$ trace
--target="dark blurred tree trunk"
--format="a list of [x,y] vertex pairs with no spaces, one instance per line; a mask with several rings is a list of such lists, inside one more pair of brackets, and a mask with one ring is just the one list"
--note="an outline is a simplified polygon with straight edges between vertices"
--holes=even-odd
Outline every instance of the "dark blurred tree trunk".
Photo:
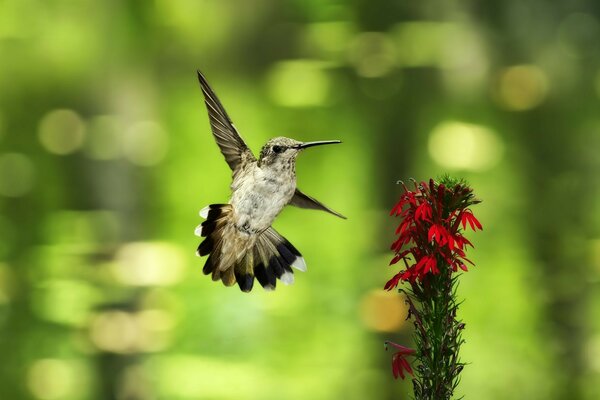
[[528,180],[530,217],[528,223],[534,253],[539,260],[539,275],[543,293],[547,329],[541,336],[549,339],[551,343],[540,343],[540,346],[555,351],[556,363],[559,367],[558,376],[564,380],[555,394],[556,399],[584,399],[581,386],[582,378],[586,373],[585,348],[588,336],[586,319],[588,302],[591,288],[588,278],[590,265],[586,260],[587,244],[594,227],[590,226],[589,207],[597,190],[592,167],[582,155],[582,149],[584,131],[581,123],[585,120],[585,115],[566,104],[553,104],[522,116],[521,129],[528,160],[524,167]]
[[[534,110],[504,113],[501,117],[516,129],[511,136],[520,142],[519,147],[525,148],[521,169],[527,181],[523,198],[528,199],[529,218],[524,223],[524,228],[529,230],[533,255],[539,262],[530,276],[540,279],[530,283],[532,291],[541,294],[545,301],[541,304],[545,310],[540,328],[540,348],[547,349],[556,367],[554,399],[583,399],[582,378],[588,369],[584,356],[589,324],[586,319],[590,289],[586,244],[594,229],[589,220],[589,207],[597,193],[598,183],[594,176],[593,161],[581,155],[587,140],[584,126],[594,115],[598,102],[591,88],[595,71],[580,71],[567,94],[558,82],[550,82],[551,90],[563,91]],[[551,8],[536,2],[511,2],[481,7],[474,14],[490,31],[490,44],[494,49],[501,67],[519,64],[536,63],[537,53],[551,41],[558,40],[561,24],[570,13],[585,10],[585,4],[581,4],[575,9],[571,3],[563,1]],[[594,64],[588,59],[568,60],[578,66]],[[544,18],[527,18],[544,10]],[[526,30],[532,35],[523,35]]]
[[[374,159],[378,161],[375,187],[379,188],[377,209],[390,209],[399,197],[400,187],[395,182],[415,177],[414,162],[418,155],[415,149],[422,147],[418,142],[418,136],[429,128],[425,116],[428,112],[441,106],[443,101],[437,100],[443,98],[437,70],[433,68],[414,68],[410,69],[395,69],[381,77],[374,78],[358,77],[355,81],[365,87],[372,83],[374,87],[380,86],[383,92],[387,91],[390,84],[399,88],[395,92],[377,99],[376,96],[371,97],[357,86],[355,94],[356,104],[360,104],[364,119],[373,135],[373,143]],[[383,0],[359,1],[357,9],[359,29],[364,32],[387,32],[395,25],[404,21],[427,19],[426,13],[418,6]],[[390,379],[386,381],[386,387],[381,389],[381,399],[396,399],[412,392],[410,378],[401,385],[391,377],[390,354],[382,351],[378,363],[383,371],[390,369]],[[397,340],[402,343],[410,343],[409,335],[401,335],[379,334],[382,343],[387,340]],[[389,238],[394,229],[387,222],[382,225],[387,230],[380,235]],[[385,252],[390,249],[382,244],[381,252]]]
[[[527,177],[524,198],[528,200],[529,217],[525,222],[534,256],[539,261],[532,277],[540,279],[530,283],[533,291],[541,293],[545,301],[542,305],[545,310],[539,336],[545,340],[538,345],[550,353],[556,367],[554,399],[569,399],[576,400],[586,398],[582,384],[589,368],[584,354],[590,327],[588,307],[592,287],[589,279],[591,266],[587,259],[588,240],[599,232],[589,214],[599,189],[597,153],[593,148],[599,144],[592,138],[596,133],[587,126],[597,114],[598,100],[593,88],[598,60],[597,39],[586,26],[577,26],[574,32],[565,32],[565,21],[572,13],[587,13],[593,20],[598,11],[598,2],[588,1],[577,2],[559,1],[550,6],[542,2],[509,2],[474,5],[476,15],[489,28],[498,59],[502,62],[501,66],[525,63],[536,63],[542,49],[553,49],[558,63],[569,65],[571,82],[550,81],[551,93],[545,104],[534,110],[520,113],[507,113],[503,117],[515,127],[514,135],[526,151],[522,165],[523,175]],[[571,45],[574,54],[567,54],[565,47]]]

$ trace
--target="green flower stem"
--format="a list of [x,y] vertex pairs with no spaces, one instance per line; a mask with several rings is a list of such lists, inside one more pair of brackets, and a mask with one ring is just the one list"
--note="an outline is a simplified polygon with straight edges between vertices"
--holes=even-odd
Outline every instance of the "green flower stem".
[[459,381],[459,375],[463,368],[464,364],[460,362],[459,355],[460,346],[463,342],[461,332],[465,325],[456,319],[458,305],[456,301],[456,291],[457,281],[456,276],[452,276],[452,269],[441,260],[437,260],[440,267],[440,273],[435,275],[431,274],[424,281],[413,283],[410,290],[401,290],[406,294],[409,307],[409,315],[413,320],[416,328],[415,332],[416,358],[415,376],[413,380],[414,395],[416,400],[445,400],[451,398]]

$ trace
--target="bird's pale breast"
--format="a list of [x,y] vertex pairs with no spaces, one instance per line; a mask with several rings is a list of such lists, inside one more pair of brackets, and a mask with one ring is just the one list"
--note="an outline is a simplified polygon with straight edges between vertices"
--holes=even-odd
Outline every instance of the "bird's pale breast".
[[255,164],[244,173],[237,176],[232,185],[232,196],[230,202],[234,208],[234,220],[237,228],[242,232],[253,234],[259,233],[270,227],[274,220],[284,207],[293,197],[296,185],[293,171],[269,168],[262,169]]

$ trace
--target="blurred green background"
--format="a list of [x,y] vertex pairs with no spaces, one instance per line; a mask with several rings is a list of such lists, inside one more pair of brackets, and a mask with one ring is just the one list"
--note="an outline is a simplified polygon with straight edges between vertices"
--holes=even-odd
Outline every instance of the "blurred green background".
[[[471,236],[476,248],[469,253],[478,266],[462,276],[460,294],[465,299],[460,315],[467,324],[462,355],[466,365],[457,394],[469,399],[600,399],[600,5],[591,0],[477,2],[473,1],[307,0],[225,0],[83,1],[0,0],[0,399],[410,399],[411,383],[392,380],[389,354],[382,347],[387,338],[409,345],[411,329],[401,297],[381,290],[395,269],[387,267],[396,223],[387,213],[400,194],[396,179],[429,179],[446,171],[468,179],[483,202],[474,209],[485,230]],[[270,137],[285,135],[301,140],[342,139],[344,145],[306,151],[297,162],[299,187],[350,218],[346,222],[313,210],[285,209],[275,227],[304,253],[309,272],[296,274],[296,284],[268,293],[257,286],[250,295],[215,283],[200,272],[204,261],[194,257],[199,208],[228,200],[230,172],[210,134],[205,106],[194,74],[199,67],[205,74],[254,152]]]

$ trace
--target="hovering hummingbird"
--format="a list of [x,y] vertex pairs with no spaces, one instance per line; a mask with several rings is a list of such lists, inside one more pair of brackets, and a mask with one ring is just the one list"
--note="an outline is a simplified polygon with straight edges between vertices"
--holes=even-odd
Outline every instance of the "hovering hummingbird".
[[203,268],[204,275],[212,274],[213,281],[221,280],[227,287],[237,283],[243,292],[251,291],[255,277],[265,289],[274,290],[278,278],[286,285],[294,282],[292,267],[306,272],[306,264],[300,252],[271,226],[274,220],[287,204],[302,208],[322,210],[342,218],[346,218],[296,188],[295,164],[297,155],[304,149],[315,146],[342,143],[338,140],[303,142],[283,137],[271,138],[262,148],[257,160],[239,134],[221,103],[199,70],[198,77],[208,112],[212,132],[219,147],[233,173],[232,194],[228,204],[212,204],[200,210],[200,216],[207,219],[194,230],[196,235],[204,238],[197,250],[197,256],[209,255]]

